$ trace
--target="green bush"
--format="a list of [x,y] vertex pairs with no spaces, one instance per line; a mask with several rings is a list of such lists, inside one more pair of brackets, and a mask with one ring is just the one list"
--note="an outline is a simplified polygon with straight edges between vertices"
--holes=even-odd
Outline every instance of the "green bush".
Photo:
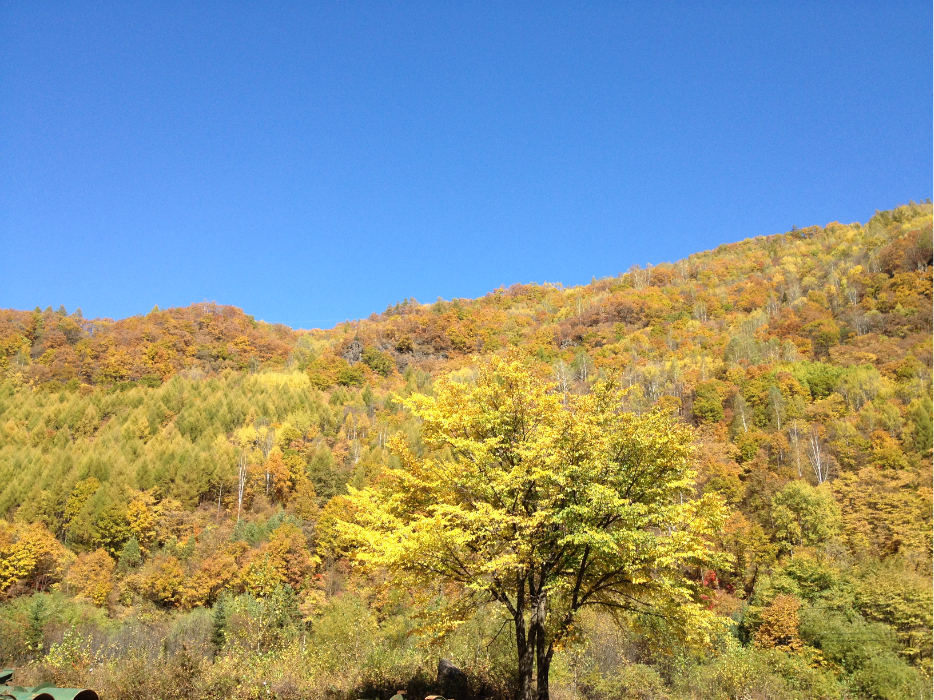
[[668,697],[667,690],[663,681],[657,670],[650,666],[638,663],[621,665],[612,674],[600,675],[592,678],[585,686],[586,696],[595,700],[660,700]]
[[776,538],[789,548],[800,546],[812,546],[828,541],[839,534],[841,526],[841,516],[839,507],[828,487],[814,487],[801,479],[790,482],[772,498],[772,518],[775,528]]
[[917,668],[911,666],[898,655],[899,645],[895,631],[886,624],[869,622],[855,612],[845,613],[816,608],[803,610],[801,617],[801,636],[807,643],[820,650],[824,658],[848,672],[853,684],[864,697],[882,700],[894,700],[898,698],[930,698],[930,683]]
[[717,390],[717,382],[712,381],[699,384],[695,390],[695,396],[693,406],[694,414],[700,422],[707,423],[717,423],[724,419],[724,413],[722,400]]
[[842,373],[844,368],[820,362],[803,361],[793,364],[792,374],[796,380],[809,389],[813,399],[825,398],[833,392]]
[[392,373],[395,364],[391,356],[372,347],[367,347],[362,354],[362,361],[371,369],[378,374],[385,377]]
[[365,382],[365,378],[363,372],[359,367],[353,366],[347,366],[342,368],[338,371],[336,380],[338,385],[348,387],[355,387],[362,386]]
[[846,613],[817,608],[806,608],[800,613],[801,623],[800,630],[802,638],[810,645],[820,650],[826,659],[851,672],[857,670],[873,657],[892,654],[897,646],[893,631],[885,625],[877,623],[869,623],[856,613]]
[[780,700],[838,700],[842,695],[842,689],[831,672],[813,668],[805,657],[776,650],[759,650],[752,647],[736,647],[709,661],[689,669],[674,680],[680,697],[702,700],[731,700],[743,698],[758,698]]
[[853,675],[853,684],[863,696],[877,700],[903,700],[909,698],[917,698],[921,700],[932,697],[930,680],[923,677],[917,669],[910,666],[893,653],[889,652],[868,657],[863,664]]

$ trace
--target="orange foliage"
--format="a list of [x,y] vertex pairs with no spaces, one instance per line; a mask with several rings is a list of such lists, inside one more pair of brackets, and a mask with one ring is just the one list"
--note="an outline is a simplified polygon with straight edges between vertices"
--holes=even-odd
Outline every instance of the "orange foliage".
[[114,586],[114,576],[115,562],[105,550],[99,549],[93,552],[81,554],[70,568],[65,579],[66,584],[80,596],[88,599],[97,605],[103,605]]

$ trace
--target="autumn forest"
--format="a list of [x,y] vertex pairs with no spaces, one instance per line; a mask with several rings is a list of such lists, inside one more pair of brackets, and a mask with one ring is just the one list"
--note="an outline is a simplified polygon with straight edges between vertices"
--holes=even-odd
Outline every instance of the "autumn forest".
[[[932,697],[932,205],[911,203],[859,223],[816,226],[730,244],[672,263],[640,267],[575,288],[546,283],[502,287],[478,299],[403,300],[370,317],[324,330],[298,330],[257,320],[237,308],[205,302],[118,320],[85,318],[79,309],[0,310],[0,655],[20,682],[96,688],[103,698],[382,698],[406,688],[410,699],[441,691],[459,699],[515,697],[566,700],[787,698],[920,699]],[[548,553],[579,568],[573,585],[547,578],[544,563],[511,589],[500,575]],[[537,500],[521,517],[490,505],[503,494],[534,482]],[[437,687],[441,658],[463,670],[456,692]],[[531,437],[500,420],[507,404],[538,426]],[[613,486],[615,477],[643,467],[643,487]],[[529,472],[493,472],[483,465],[524,462]],[[514,452],[486,449],[494,438]]]

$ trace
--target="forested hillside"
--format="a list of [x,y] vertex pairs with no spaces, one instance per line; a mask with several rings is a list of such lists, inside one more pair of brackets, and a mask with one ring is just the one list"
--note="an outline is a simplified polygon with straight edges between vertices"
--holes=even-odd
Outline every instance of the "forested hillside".
[[515,679],[501,620],[481,615],[432,647],[411,632],[423,623],[408,594],[386,589],[378,576],[357,568],[334,523],[351,515],[348,488],[370,485],[393,460],[386,443],[401,430],[416,453],[424,453],[420,422],[401,403],[415,393],[431,395],[441,374],[469,384],[482,357],[517,348],[550,374],[557,392],[585,395],[599,378],[615,378],[626,389],[623,408],[637,414],[666,410],[694,430],[698,494],[719,494],[731,513],[715,542],[723,565],[686,571],[704,602],[728,622],[712,650],[685,646],[649,619],[582,614],[575,638],[555,656],[551,695],[560,698],[930,698],[932,661],[932,207],[928,202],[877,213],[866,225],[833,223],[719,247],[678,262],[631,270],[578,287],[518,284],[473,300],[404,301],[364,320],[308,332],[259,322],[235,308],[203,303],[122,320],[84,319],[79,311],[0,311],[0,588],[0,656],[32,677],[100,687],[115,697],[388,697],[395,689],[428,690],[439,656],[451,658],[468,673],[476,697],[508,697]]

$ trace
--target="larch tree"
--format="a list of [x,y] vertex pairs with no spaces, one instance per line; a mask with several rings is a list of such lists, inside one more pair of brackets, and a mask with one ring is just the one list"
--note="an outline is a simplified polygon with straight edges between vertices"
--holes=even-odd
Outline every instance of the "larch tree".
[[545,371],[516,353],[484,363],[472,385],[442,378],[436,385],[436,397],[413,395],[405,405],[423,421],[424,457],[416,457],[400,434],[390,442],[400,464],[385,470],[372,487],[352,491],[342,533],[355,545],[358,562],[386,571],[395,585],[422,593],[427,603],[445,583],[443,606],[429,625],[437,633],[449,632],[484,604],[498,605],[514,626],[521,700],[549,699],[549,669],[556,649],[570,641],[579,612],[587,606],[661,617],[682,637],[705,643],[719,628],[714,616],[697,602],[697,589],[685,572],[716,560],[709,542],[725,518],[725,506],[715,497],[694,498],[692,430],[659,410],[639,416],[620,410],[623,391],[610,381],[597,381],[588,395],[561,395]]

